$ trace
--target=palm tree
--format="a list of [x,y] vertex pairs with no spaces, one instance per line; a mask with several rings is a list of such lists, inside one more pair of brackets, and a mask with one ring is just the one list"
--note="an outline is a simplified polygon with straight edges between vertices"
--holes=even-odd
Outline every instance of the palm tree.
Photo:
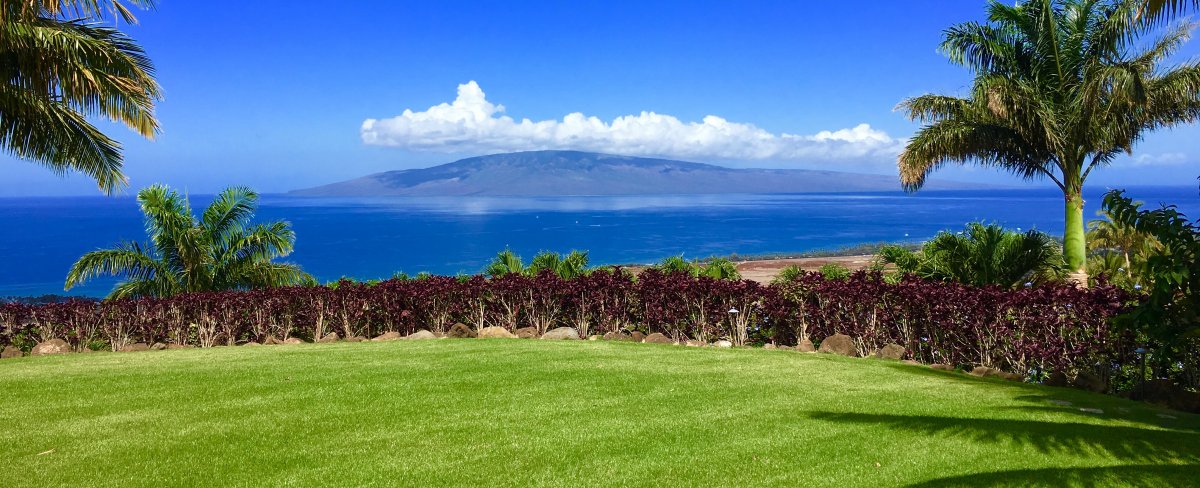
[[736,264],[728,259],[722,258],[716,258],[708,261],[697,273],[701,276],[705,276],[711,278],[725,280],[740,280],[741,276]]
[[535,256],[526,270],[528,274],[535,274],[548,269],[561,278],[566,279],[571,279],[587,274],[589,260],[587,252],[573,250],[565,256],[558,253],[546,251]]
[[900,271],[931,279],[954,281],[978,286],[993,285],[1016,287],[1031,281],[1043,282],[1059,279],[1064,268],[1060,248],[1049,235],[1032,230],[1023,233],[1007,231],[996,224],[970,223],[963,233],[942,232],[925,244],[918,253],[896,246],[887,246],[880,251],[885,262],[894,264]]
[[[1134,228],[1115,221],[1109,212],[1102,210],[1096,213],[1103,218],[1094,220],[1088,222],[1088,240],[1096,249],[1115,252],[1120,255],[1122,264],[1128,275],[1132,277],[1132,270],[1135,259],[1145,255],[1155,249],[1157,242],[1153,237]],[[1141,206],[1141,201],[1136,203]]]
[[1176,16],[1181,15],[1189,9],[1195,10],[1200,9],[1200,0],[1140,0],[1138,8],[1135,12],[1135,19],[1145,23],[1152,24],[1165,21]]
[[315,283],[312,277],[293,264],[273,261],[292,253],[295,235],[288,222],[282,221],[253,225],[250,221],[256,208],[258,195],[248,188],[236,187],[225,189],[197,220],[184,196],[162,185],[155,185],[140,191],[137,197],[144,215],[150,243],[125,242],[112,249],[98,250],[85,254],[70,268],[65,285],[66,290],[100,275],[122,276],[126,279],[114,288],[108,297],[113,299],[148,296],[163,297],[190,292],[260,288]]
[[526,268],[521,257],[507,248],[497,254],[485,268],[482,273],[488,276],[495,277],[511,274],[526,274]]
[[[29,0],[0,2],[0,76],[6,81],[0,84],[0,146],[11,155],[39,163],[60,174],[78,171],[93,177],[102,191],[110,193],[126,184],[120,143],[107,136],[88,121],[88,117],[102,117],[125,125],[144,137],[152,138],[158,133],[158,122],[154,115],[154,104],[162,95],[153,75],[153,66],[143,50],[134,40],[116,29],[97,23],[111,13],[131,23],[136,21],[129,9],[118,0]],[[153,0],[132,0],[126,3],[143,8],[153,7]]]
[[1093,170],[1107,165],[1122,152],[1127,153],[1147,131],[1194,121],[1200,114],[1200,67],[1193,61],[1169,68],[1162,63],[1189,40],[1192,24],[1176,25],[1142,50],[1136,38],[1143,27],[1134,19],[1146,0],[1030,0],[1012,7],[993,0],[988,6],[988,23],[963,23],[947,30],[941,49],[953,62],[969,68],[976,76],[968,98],[928,94],[903,101],[899,107],[910,119],[927,124],[914,135],[898,159],[900,178],[907,191],[919,190],[930,173],[947,164],[972,164],[1003,169],[1027,179],[1049,178],[1063,191],[1065,202],[1064,256],[1077,282],[1086,282],[1082,186]]

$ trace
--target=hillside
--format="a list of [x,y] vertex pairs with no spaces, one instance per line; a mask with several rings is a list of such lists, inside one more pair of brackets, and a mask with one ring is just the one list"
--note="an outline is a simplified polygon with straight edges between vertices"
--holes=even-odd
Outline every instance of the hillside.
[[[620,195],[752,193],[863,192],[900,190],[896,176],[828,171],[788,169],[736,169],[707,164],[661,159],[631,157],[572,151],[533,151],[473,157],[429,168],[391,171],[317,187],[292,191],[292,195],[309,196],[443,196],[466,195],[491,196]],[[934,181],[929,187],[933,189],[955,189],[980,187],[976,185]]]

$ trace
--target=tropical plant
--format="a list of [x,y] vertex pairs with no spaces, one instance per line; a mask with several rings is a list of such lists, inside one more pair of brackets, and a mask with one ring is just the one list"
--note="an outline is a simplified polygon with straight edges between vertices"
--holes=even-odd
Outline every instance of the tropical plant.
[[256,208],[258,195],[246,187],[232,187],[221,192],[199,218],[195,217],[185,197],[163,185],[155,185],[139,191],[137,198],[145,218],[150,243],[125,242],[112,249],[98,250],[83,255],[70,269],[64,287],[68,289],[101,275],[123,276],[125,280],[117,285],[109,295],[111,299],[148,296],[165,297],[191,292],[252,289],[315,283],[312,277],[293,264],[273,261],[292,253],[295,235],[288,222],[282,221],[254,225],[250,222]]
[[1131,152],[1134,144],[1148,131],[1194,121],[1200,114],[1200,67],[1194,60],[1170,67],[1163,64],[1188,41],[1193,25],[1187,22],[1170,27],[1164,35],[1145,45],[1140,38],[1146,27],[1135,21],[1146,0],[1029,0],[1012,6],[996,1],[989,2],[987,23],[967,22],[947,29],[941,49],[951,61],[971,69],[975,77],[969,97],[925,95],[903,101],[899,107],[909,118],[926,124],[909,141],[898,160],[901,181],[908,191],[919,190],[930,173],[948,164],[970,164],[1000,168],[1027,179],[1049,178],[1061,189],[1065,199],[1064,257],[1079,282],[1085,272],[1086,248],[1083,218],[1082,188],[1091,172],[1112,162],[1119,154]]
[[687,261],[681,256],[672,256],[665,258],[652,268],[667,273],[683,273],[696,277],[699,273],[699,266],[692,262]]
[[1033,230],[1022,233],[1009,231],[995,224],[970,223],[962,233],[941,232],[916,252],[899,247],[886,247],[881,252],[882,258],[902,272],[930,279],[953,281],[976,286],[995,285],[1006,287],[1018,287],[1028,282],[1046,282],[1060,279],[1065,268],[1058,245],[1049,235]]
[[1144,271],[1149,279],[1146,289],[1148,297],[1128,317],[1136,329],[1168,344],[1200,337],[1200,219],[1192,223],[1172,205],[1153,210],[1142,210],[1142,204],[1131,200],[1120,191],[1112,191],[1105,196],[1103,206],[1114,222],[1153,237],[1159,244],[1160,248],[1146,259]]
[[698,271],[698,275],[716,279],[727,280],[740,280],[741,276],[736,264],[728,259],[722,258],[715,258],[706,262]]
[[[82,172],[94,179],[102,191],[110,193],[126,184],[120,144],[103,133],[89,121],[88,117],[101,117],[123,124],[144,137],[153,138],[159,130],[153,107],[162,94],[153,74],[154,68],[144,51],[133,39],[116,29],[100,24],[110,13],[130,23],[137,22],[129,8],[117,0],[39,0],[35,1],[5,1],[0,4],[0,73],[5,81],[0,87],[0,146],[11,155],[36,162],[60,174],[70,171]],[[153,0],[129,0],[130,5],[147,9],[155,4]]]
[[588,272],[589,257],[586,251],[571,250],[566,256],[555,252],[544,251],[536,255],[530,262],[527,272],[531,274],[536,274],[544,270],[550,271],[559,277],[565,279],[575,278]]
[[1142,23],[1152,25],[1158,23],[1167,21],[1172,18],[1184,14],[1189,8],[1193,10],[1200,10],[1200,0],[1141,0],[1138,3],[1138,8],[1135,12],[1135,20]]
[[843,265],[838,263],[826,263],[821,266],[818,271],[826,280],[843,280],[848,278],[851,274],[850,269]]
[[1105,209],[1096,213],[1103,218],[1088,222],[1088,240],[1092,248],[1089,260],[1089,274],[1103,274],[1116,283],[1129,287],[1140,285],[1142,281],[1142,269],[1146,259],[1159,247],[1156,239],[1127,225],[1114,221]]
[[497,277],[512,274],[522,274],[526,273],[526,268],[521,257],[506,247],[495,256],[484,269],[483,274],[492,277]]

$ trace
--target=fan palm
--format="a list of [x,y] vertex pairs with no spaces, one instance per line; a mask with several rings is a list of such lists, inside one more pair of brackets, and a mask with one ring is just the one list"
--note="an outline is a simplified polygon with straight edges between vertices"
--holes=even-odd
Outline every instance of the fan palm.
[[941,50],[954,62],[970,69],[976,76],[968,98],[928,94],[903,101],[899,108],[914,120],[926,123],[912,138],[898,159],[900,178],[907,191],[919,190],[930,173],[947,164],[971,164],[1000,168],[1029,179],[1049,178],[1063,191],[1065,202],[1064,258],[1079,281],[1086,282],[1082,186],[1091,172],[1112,162],[1120,153],[1128,153],[1146,131],[1193,121],[1200,115],[1200,66],[1192,61],[1167,69],[1162,63],[1189,40],[1192,24],[1177,24],[1142,50],[1136,42],[1141,25],[1135,20],[1146,0],[1030,0],[1012,7],[993,0],[988,6],[988,23],[963,23],[947,30]]
[[[160,89],[153,76],[153,66],[143,50],[134,40],[118,30],[97,23],[111,13],[129,22],[136,21],[128,7],[117,0],[43,0],[9,1],[0,2],[0,76],[6,81],[0,84],[0,146],[11,155],[39,163],[60,174],[77,170],[93,178],[103,192],[109,193],[126,184],[120,143],[107,136],[86,119],[91,116],[103,117],[125,125],[144,137],[153,138],[158,131],[158,123],[153,113],[155,102],[160,99]],[[130,0],[128,4],[142,8],[153,7],[153,0]]]
[[313,283],[314,279],[294,264],[273,261],[292,253],[295,235],[288,222],[282,221],[253,225],[249,222],[256,208],[258,195],[248,188],[235,187],[224,190],[197,220],[185,198],[162,184],[140,190],[137,197],[146,222],[150,243],[125,242],[115,248],[88,252],[70,268],[64,287],[68,290],[99,275],[122,276],[126,279],[114,288],[108,298],[123,298],[149,296],[163,297],[189,292],[260,288]]
[[970,223],[963,233],[942,232],[925,244],[918,253],[896,246],[890,246],[880,250],[884,261],[894,264],[903,272],[916,274],[924,278],[955,281],[978,286],[993,285],[1016,287],[1031,281],[1051,281],[1059,278],[1064,267],[1059,247],[1049,235],[1031,230],[1024,233],[1008,231],[997,225]]

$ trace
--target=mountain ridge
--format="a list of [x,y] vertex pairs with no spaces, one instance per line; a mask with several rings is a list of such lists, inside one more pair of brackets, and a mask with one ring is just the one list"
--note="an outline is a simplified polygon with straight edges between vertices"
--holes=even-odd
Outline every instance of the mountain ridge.
[[[900,190],[896,176],[823,170],[732,168],[703,163],[656,158],[646,158],[577,151],[546,150],[508,153],[471,157],[427,168],[386,171],[349,180],[288,192],[297,196],[586,196],[676,194],[855,192]],[[929,186],[933,189],[959,189],[982,188],[987,185],[936,181]]]

